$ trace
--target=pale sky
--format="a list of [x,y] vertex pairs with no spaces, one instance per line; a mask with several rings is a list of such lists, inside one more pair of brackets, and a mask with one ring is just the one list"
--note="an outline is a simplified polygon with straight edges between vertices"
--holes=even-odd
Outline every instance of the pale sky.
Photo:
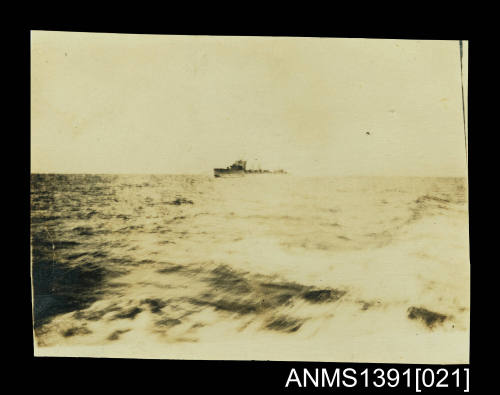
[[309,38],[134,35],[33,31],[31,38],[31,173],[211,173],[214,167],[224,167],[241,158],[268,168],[283,168],[297,175],[361,175],[466,176],[466,162],[462,102],[459,41],[439,41]]

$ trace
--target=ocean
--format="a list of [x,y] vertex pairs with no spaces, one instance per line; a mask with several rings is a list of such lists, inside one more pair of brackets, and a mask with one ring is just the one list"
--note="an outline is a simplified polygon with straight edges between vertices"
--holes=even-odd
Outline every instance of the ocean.
[[35,174],[31,175],[31,238],[34,332],[36,355],[90,356],[181,359],[231,359],[431,363],[468,363],[470,280],[467,191],[465,178],[393,177],[308,177],[268,174],[216,179],[206,175],[85,175]]

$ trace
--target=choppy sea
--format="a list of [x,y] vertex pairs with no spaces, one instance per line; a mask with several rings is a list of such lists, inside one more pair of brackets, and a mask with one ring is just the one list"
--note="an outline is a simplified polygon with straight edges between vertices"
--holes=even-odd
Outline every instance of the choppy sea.
[[48,355],[117,356],[204,359],[249,359],[396,362],[464,362],[468,357],[469,298],[469,259],[466,179],[460,178],[378,177],[304,177],[270,174],[218,179],[202,175],[80,175],[35,174],[31,175],[31,237],[34,331],[37,350]]

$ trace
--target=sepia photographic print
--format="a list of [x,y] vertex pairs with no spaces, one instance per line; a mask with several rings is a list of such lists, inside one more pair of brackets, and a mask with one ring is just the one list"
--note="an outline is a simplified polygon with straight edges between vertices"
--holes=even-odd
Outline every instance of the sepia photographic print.
[[34,351],[37,356],[183,359],[458,364],[469,363],[470,283],[467,163],[467,41],[297,37],[157,35],[31,31],[31,263]]

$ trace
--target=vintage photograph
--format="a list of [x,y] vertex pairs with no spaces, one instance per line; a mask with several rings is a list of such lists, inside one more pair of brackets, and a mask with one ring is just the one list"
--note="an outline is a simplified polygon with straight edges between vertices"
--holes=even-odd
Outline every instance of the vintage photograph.
[[470,289],[467,147],[467,109],[468,41],[436,40],[239,36],[203,36],[31,31],[31,121],[30,238],[34,353],[38,356],[220,360],[319,361],[344,362],[460,364],[469,363]]

